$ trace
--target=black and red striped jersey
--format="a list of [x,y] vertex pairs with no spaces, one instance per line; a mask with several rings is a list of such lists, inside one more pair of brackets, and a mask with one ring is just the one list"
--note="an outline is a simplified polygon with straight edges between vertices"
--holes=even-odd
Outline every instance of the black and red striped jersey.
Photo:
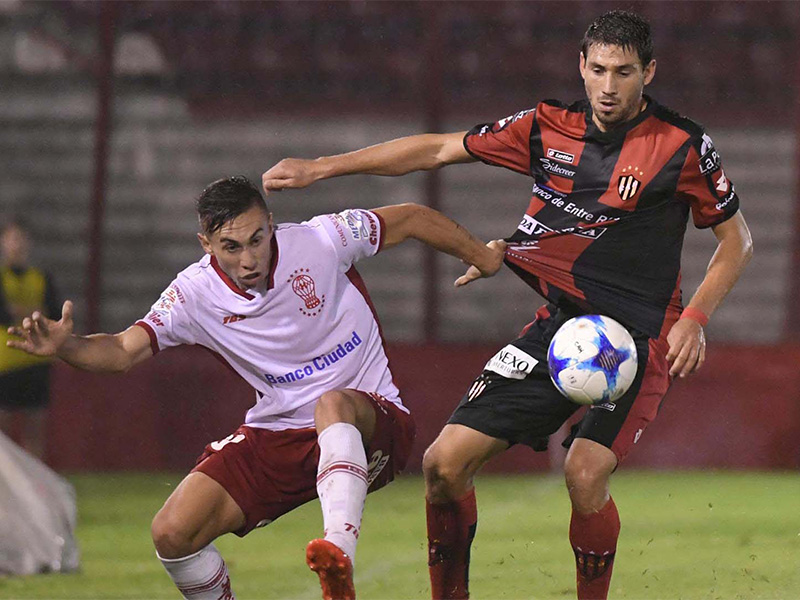
[[472,156],[490,165],[505,167],[533,178],[532,199],[515,233],[507,239],[506,264],[551,302],[583,311],[606,314],[656,339],[679,316],[682,306],[680,287],[680,257],[690,210],[696,227],[703,228],[720,224],[738,212],[739,200],[711,140],[701,126],[646,97],[646,110],[616,130],[602,133],[593,122],[587,99],[568,106],[549,100],[494,123],[479,124],[466,134],[463,145]]

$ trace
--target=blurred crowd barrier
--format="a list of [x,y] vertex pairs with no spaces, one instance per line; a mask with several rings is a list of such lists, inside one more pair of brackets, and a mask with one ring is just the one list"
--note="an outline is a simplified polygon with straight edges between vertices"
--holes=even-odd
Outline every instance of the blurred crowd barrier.
[[[552,96],[569,102],[584,95],[577,68],[580,38],[590,22],[617,2],[234,2],[120,2],[1,0],[0,5],[0,212],[27,216],[37,235],[37,261],[53,273],[63,295],[76,301],[78,332],[87,333],[87,304],[99,303],[98,330],[120,331],[145,314],[176,273],[201,256],[192,201],[208,182],[241,173],[258,182],[263,171],[283,157],[331,154],[430,129],[457,131],[504,117]],[[739,361],[736,350],[720,350],[743,370],[726,379],[728,358],[705,367],[709,378],[743,399],[733,382],[762,399],[766,392],[738,378],[764,378],[763,350],[783,365],[788,353],[753,345],[792,342],[786,327],[800,318],[791,294],[797,269],[798,189],[797,109],[800,14],[797,2],[634,2],[625,4],[651,19],[656,43],[657,76],[649,91],[659,101],[707,125],[739,194],[755,240],[755,256],[746,274],[708,326],[710,344],[744,344],[749,361]],[[451,284],[464,267],[450,257],[440,257],[437,277],[439,350],[447,355],[453,345],[474,344],[473,370],[450,388],[434,380],[419,398],[448,396],[447,408],[432,421],[438,428],[468,382],[501,340],[511,338],[531,317],[541,299],[509,272],[456,292]],[[158,435],[196,435],[216,399],[184,394],[188,383],[149,366],[138,374],[107,381],[61,370],[59,425],[86,417],[96,430],[84,430],[83,444],[100,444],[102,418],[127,428],[127,413],[139,400],[160,416]],[[485,240],[511,235],[529,200],[530,180],[502,170],[474,164],[442,171],[440,208]],[[423,318],[430,294],[422,246],[409,243],[360,265],[390,343],[404,349],[431,339]],[[424,174],[400,178],[348,177],[269,197],[277,221],[301,221],[319,213],[404,202],[427,202]],[[683,290],[690,296],[702,278],[716,243],[713,234],[689,227],[684,253]],[[101,245],[90,247],[93,182],[100,161],[106,166]],[[65,409],[94,391],[106,393],[86,414]],[[112,92],[110,126],[99,128],[103,85]],[[725,399],[709,386],[684,411]],[[89,299],[90,253],[102,259],[94,273],[101,285]],[[175,465],[171,458],[142,455],[142,464]],[[67,446],[57,441],[59,460],[73,466]],[[101,462],[115,455],[104,447],[91,454]],[[105,155],[94,156],[98,138],[108,143]],[[416,371],[408,365],[405,380],[413,389]],[[113,40],[113,56],[102,55],[108,35]],[[181,465],[199,444],[187,444]],[[685,389],[701,390],[702,375]],[[103,75],[103,58],[111,59],[111,70]],[[136,444],[153,443],[137,435]]]
[[[210,353],[195,347],[168,350],[124,376],[110,376],[79,372],[61,364],[55,372],[54,401],[50,417],[49,463],[57,470],[188,469],[207,443],[229,436],[243,420],[245,411],[254,403],[254,392]],[[800,404],[796,401],[800,394],[800,349],[796,346],[731,346],[718,344],[709,349],[706,365],[694,377],[674,382],[654,423],[648,427],[626,461],[624,468],[767,469],[800,469]],[[421,345],[393,344],[389,353],[396,382],[416,420],[417,436],[407,471],[420,472],[423,451],[433,441],[476,374],[497,348],[486,344]],[[566,451],[559,445],[566,435],[566,428],[551,437],[548,451],[540,454],[519,446],[490,462],[487,469],[506,472],[559,470]]]
[[[443,131],[465,130],[479,122],[496,120],[547,97],[575,100],[583,94],[577,70],[579,41],[588,22],[612,5],[602,2],[86,2],[0,2],[0,75],[5,99],[0,103],[1,211],[28,214],[39,234],[39,261],[55,273],[65,295],[76,300],[80,329],[88,303],[99,303],[98,330],[121,330],[144,314],[177,272],[200,256],[192,201],[208,182],[230,174],[244,174],[258,181],[261,172],[285,156],[316,157],[426,130],[434,120]],[[796,86],[800,13],[795,2],[633,2],[653,23],[659,69],[651,94],[708,126],[740,195],[755,238],[756,256],[745,277],[710,325],[711,339],[768,343],[780,339],[789,315],[797,211]],[[510,337],[528,320],[540,300],[510,274],[455,294],[450,284],[462,267],[444,256],[438,259],[439,330],[434,338],[444,342],[489,341]],[[512,234],[530,196],[526,178],[486,166],[452,167],[442,173],[440,208],[487,240]],[[411,244],[362,266],[389,339],[410,342],[425,340],[423,250]],[[321,212],[427,199],[422,175],[393,179],[348,177],[269,198],[278,221],[301,221]],[[112,119],[105,135],[108,143],[102,243],[92,250],[89,236],[97,135],[101,34],[108,29],[113,35]],[[690,231],[685,255],[684,291],[691,294],[703,275],[715,241],[709,232]],[[94,273],[101,285],[89,299],[89,253],[103,257]]]

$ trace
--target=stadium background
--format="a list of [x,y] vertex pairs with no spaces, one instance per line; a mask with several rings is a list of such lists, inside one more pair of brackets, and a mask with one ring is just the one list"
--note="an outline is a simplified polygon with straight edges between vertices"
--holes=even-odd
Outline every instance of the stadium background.
[[[588,23],[600,12],[621,6],[637,9],[653,22],[659,71],[648,93],[708,127],[741,199],[755,242],[755,257],[742,280],[709,324],[708,364],[696,377],[674,384],[657,422],[625,465],[645,467],[797,468],[800,464],[800,345],[800,261],[797,150],[800,10],[795,2],[276,2],[32,2],[0,1],[0,201],[3,214],[19,213],[31,220],[37,235],[37,261],[53,274],[63,295],[77,301],[79,333],[121,330],[143,315],[177,271],[200,256],[192,201],[205,184],[224,175],[243,174],[258,182],[261,172],[285,156],[316,157],[422,131],[457,131],[525,109],[544,98],[576,99],[584,95],[577,69],[578,43]],[[205,442],[229,434],[252,402],[251,392],[208,354],[196,348],[170,350],[124,376],[91,375],[57,364],[49,433],[49,464],[64,470],[187,469]],[[411,469],[418,470],[423,452],[485,360],[530,319],[540,299],[509,272],[456,293],[451,284],[462,268],[456,261],[411,243],[359,265],[382,319],[398,384],[417,418],[420,430]],[[348,177],[269,197],[278,222],[302,220],[322,212],[411,201],[434,205],[486,240],[510,234],[528,201],[529,183],[514,174],[480,165],[398,178]],[[684,256],[684,293],[691,296],[715,247],[713,234],[689,227]],[[545,455],[517,449],[492,465],[499,470],[548,469],[560,463],[562,451],[555,442]]]

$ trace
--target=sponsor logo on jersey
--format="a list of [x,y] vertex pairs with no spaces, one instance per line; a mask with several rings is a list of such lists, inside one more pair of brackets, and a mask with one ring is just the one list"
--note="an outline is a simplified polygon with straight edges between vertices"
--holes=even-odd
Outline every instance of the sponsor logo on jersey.
[[334,215],[328,215],[328,217],[332,223],[339,237],[342,246],[346,247],[348,244],[348,242],[344,232],[343,226],[348,226],[345,220],[339,213]]
[[246,316],[242,315],[228,315],[223,317],[222,323],[227,325],[228,324],[237,322],[246,319]]
[[170,312],[176,303],[185,304],[185,297],[179,287],[176,283],[172,283],[161,295],[145,318],[145,320],[150,322],[158,327],[165,327],[164,318],[168,316]]
[[483,370],[492,371],[502,376],[507,378],[520,380],[525,378],[533,369],[539,361],[530,355],[518,348],[509,344],[502,349],[488,361]]
[[637,177],[643,177],[643,173],[638,168],[629,165],[623,169],[618,181],[618,194],[623,201],[626,201],[634,197],[641,185],[641,181]]
[[314,358],[309,362],[278,376],[268,373],[264,374],[265,380],[271,384],[280,384],[293,383],[314,375],[316,372],[320,372],[332,366],[353,352],[362,344],[362,340],[355,330],[351,337],[347,340],[339,344],[330,351]]
[[706,153],[714,148],[714,144],[710,137],[705,132],[702,136],[702,140],[701,147],[700,151],[701,155],[705,155]]
[[320,298],[316,293],[316,287],[314,279],[309,274],[309,269],[305,268],[301,268],[295,270],[286,281],[291,284],[292,291],[302,300],[304,306],[297,309],[305,315],[311,317],[318,315],[324,306],[325,302],[325,297],[324,293]]
[[591,239],[596,239],[600,237],[607,229],[603,227],[599,227],[583,228],[574,227],[572,228],[567,228],[561,231],[571,233],[578,236]]
[[532,195],[546,202],[560,201],[565,199],[567,195],[552,189],[535,183],[532,189]]
[[575,170],[569,169],[554,161],[548,158],[540,157],[539,160],[544,170],[553,175],[569,178],[573,178],[576,172]]
[[720,202],[715,205],[716,210],[722,210],[734,199],[735,195],[735,190],[733,185],[731,183],[731,190]]
[[575,161],[575,155],[570,153],[558,150],[551,148],[549,148],[547,152],[547,157],[558,161],[564,163],[573,165]]
[[534,236],[553,231],[552,229],[544,225],[532,216],[525,214],[517,229],[527,234]]
[[376,245],[378,240],[377,225],[372,215],[365,211],[355,210],[346,210],[340,214],[355,240],[368,239],[371,245]]
[[698,162],[701,174],[706,175],[715,172],[721,168],[721,159],[711,139],[707,134],[703,134],[700,152],[700,158]]
[[722,194],[727,194],[730,188],[730,184],[725,175],[724,170],[720,170],[719,176],[715,181],[715,189]]
[[534,111],[536,109],[527,109],[516,113],[505,118],[501,119],[497,122],[497,127],[496,131],[499,131],[503,129],[508,125],[522,118],[526,115]]
[[157,302],[154,306],[155,309],[160,310],[168,311],[177,303],[185,304],[185,297],[177,284],[173,283],[164,291]]

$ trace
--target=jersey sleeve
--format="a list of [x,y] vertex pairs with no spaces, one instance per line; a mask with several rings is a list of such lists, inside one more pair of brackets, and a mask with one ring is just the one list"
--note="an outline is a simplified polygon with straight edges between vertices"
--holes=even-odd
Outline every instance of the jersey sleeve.
[[679,178],[676,195],[690,205],[695,226],[699,228],[710,227],[721,223],[733,216],[739,210],[739,200],[732,183],[723,169],[722,161],[709,136],[704,132],[690,147]]
[[535,116],[535,109],[530,109],[519,112],[493,123],[487,123],[476,125],[464,137],[464,148],[475,158],[487,164],[504,167],[523,174],[529,174],[531,158],[530,151],[530,135]]
[[193,326],[188,307],[187,289],[185,285],[176,279],[167,287],[147,314],[134,324],[143,327],[150,337],[151,347],[153,354],[166,348],[183,344],[190,345],[196,343]]
[[332,243],[341,265],[345,270],[362,258],[372,256],[379,252],[383,244],[385,228],[383,220],[377,213],[362,209],[350,209],[339,213],[322,215],[316,218]]

